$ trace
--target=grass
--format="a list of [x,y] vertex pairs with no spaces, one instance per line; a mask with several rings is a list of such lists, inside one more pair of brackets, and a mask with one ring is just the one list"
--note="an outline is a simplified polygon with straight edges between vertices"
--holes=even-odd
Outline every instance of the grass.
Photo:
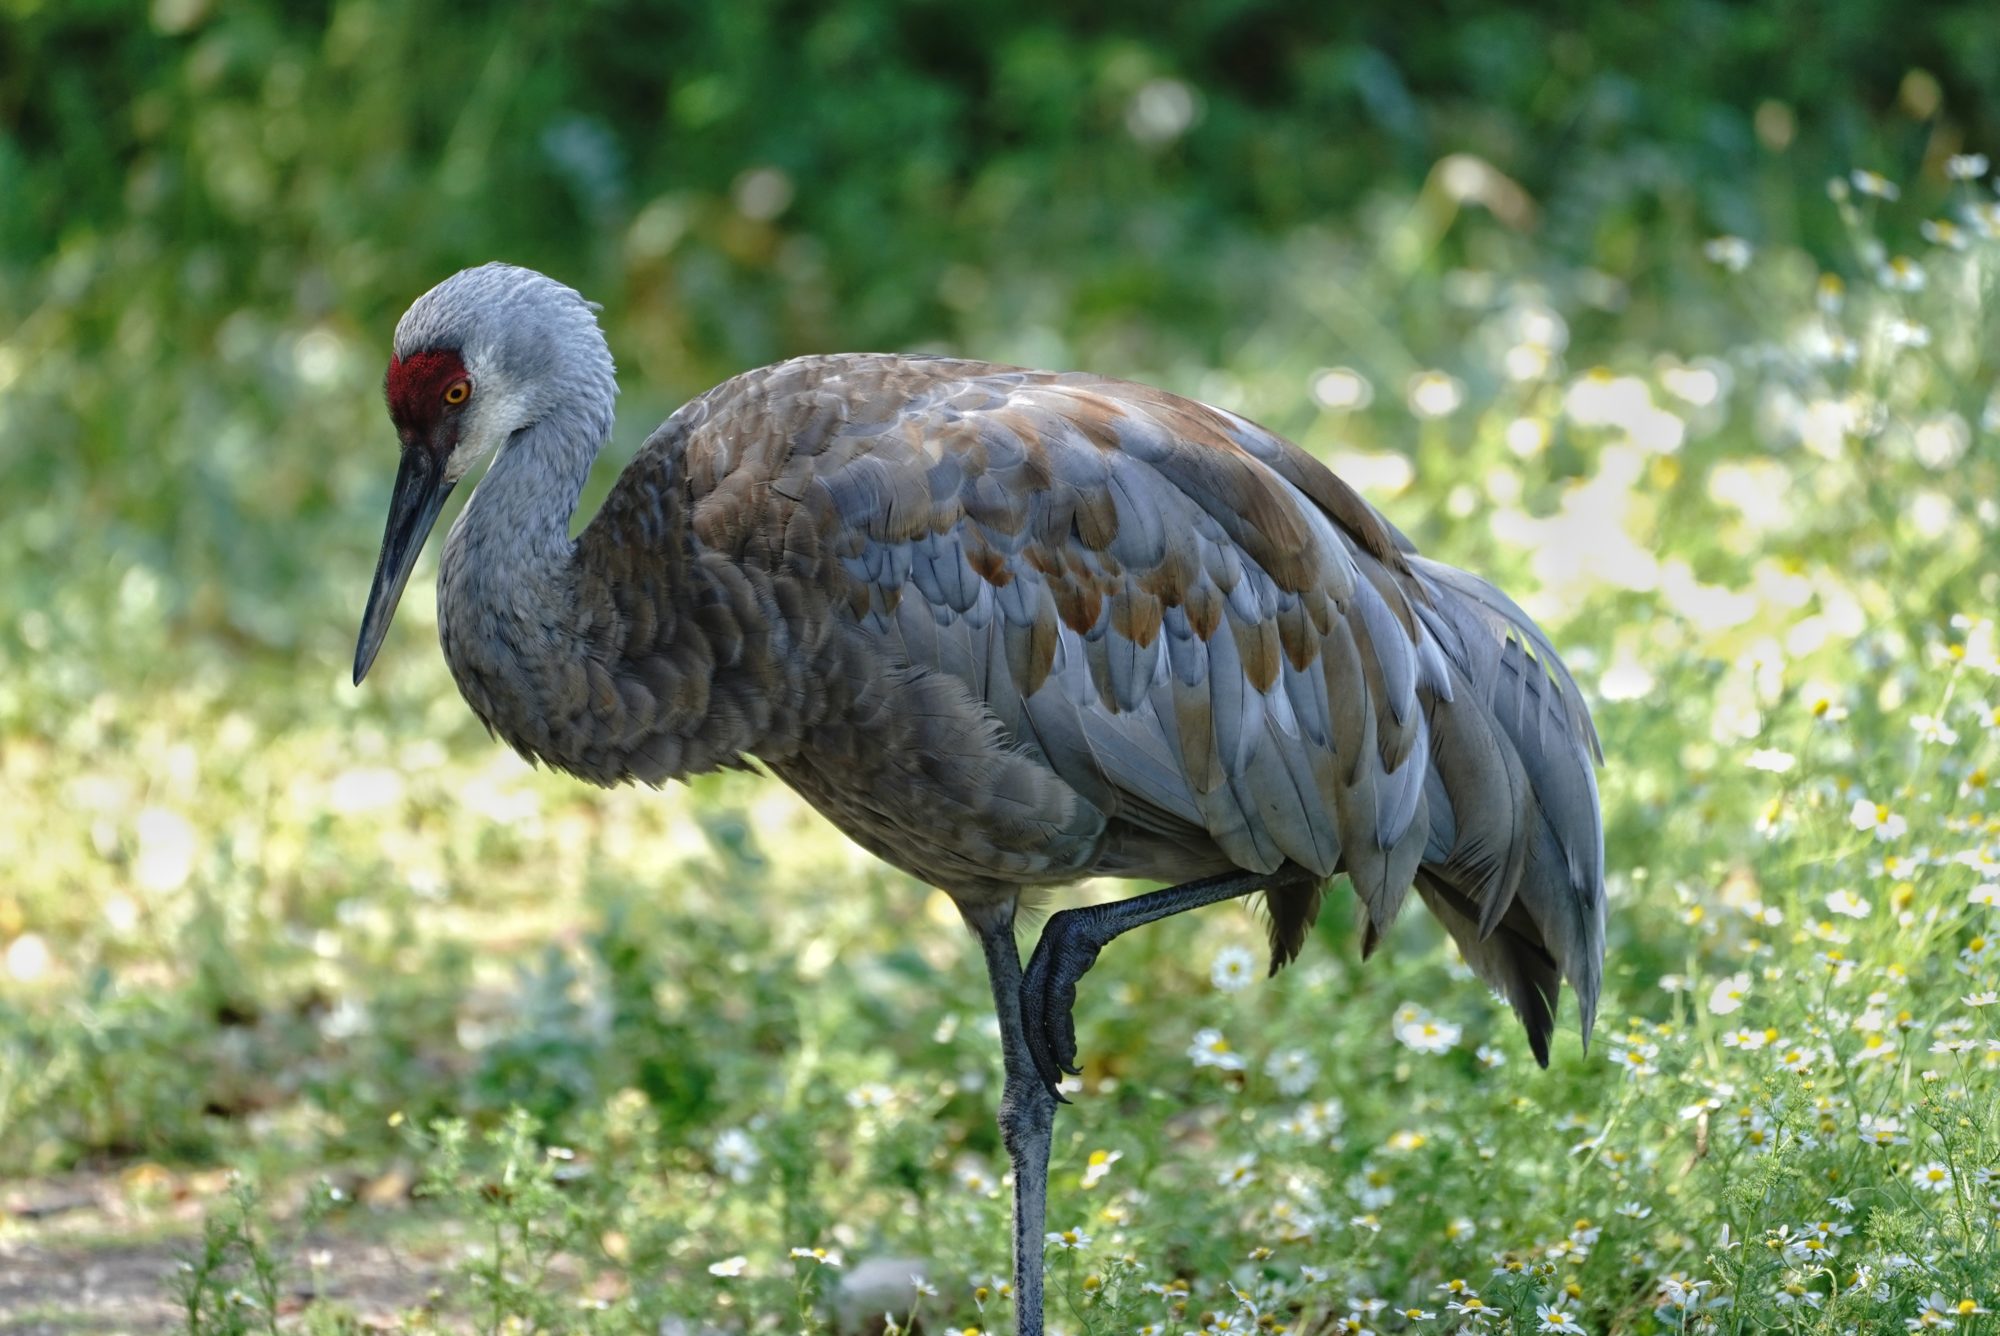
[[[1683,236],[1655,302],[1501,236],[1485,262],[1428,262],[1461,207],[1435,180],[1333,239],[1309,227],[1238,263],[1287,280],[1266,321],[1216,359],[1047,331],[1041,351],[1148,377],[1255,415],[1329,457],[1431,552],[1498,577],[1551,626],[1595,704],[1605,741],[1613,943],[1601,1021],[1588,1054],[1566,1033],[1549,1072],[1417,913],[1364,968],[1347,918],[1331,911],[1297,967],[1252,983],[1260,925],[1222,908],[1123,940],[1089,977],[1078,1010],[1085,1075],[1056,1128],[1049,1319],[1062,1332],[1992,1330],[2000,1296],[2000,682],[1995,280],[2000,222],[1983,168],[1904,181],[1843,177],[1822,205],[1850,247],[1828,270],[1798,249]],[[186,1332],[818,1330],[887,1312],[894,1329],[1004,1330],[1007,1205],[993,1126],[998,1058],[977,961],[945,900],[855,852],[772,781],[735,775],[664,793],[595,791],[530,771],[485,738],[455,696],[414,595],[366,693],[345,686],[342,664],[379,517],[385,453],[333,455],[337,437],[376,438],[372,352],[338,329],[256,326],[223,347],[273,400],[313,405],[323,468],[287,455],[252,505],[227,461],[259,447],[237,424],[187,494],[243,538],[196,561],[242,578],[221,605],[175,579],[177,527],[139,528],[61,581],[21,573],[76,541],[33,506],[0,655],[0,848],[0,1170],[22,1179],[139,1163],[230,1169],[177,1290]],[[439,1245],[447,1281],[393,1314],[316,1295],[310,1238],[388,1214]],[[11,427],[45,420],[53,376],[8,356]],[[1044,337],[988,331],[1004,357]]]

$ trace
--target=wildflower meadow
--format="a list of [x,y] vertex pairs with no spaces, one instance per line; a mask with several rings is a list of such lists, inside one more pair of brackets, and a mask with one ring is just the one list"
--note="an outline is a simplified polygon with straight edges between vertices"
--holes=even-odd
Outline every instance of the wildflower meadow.
[[[1247,414],[1319,453],[1425,549],[1516,591],[1572,664],[1601,730],[1610,899],[1605,1000],[1586,1048],[1567,997],[1548,1071],[1432,922],[1411,911],[1369,960],[1341,890],[1295,964],[1272,978],[1256,906],[1220,905],[1119,939],[1082,989],[1050,1184],[1048,1324],[1066,1336],[2000,1331],[2000,202],[1993,162],[1952,117],[1957,82],[1900,65],[1851,134],[1817,139],[1811,97],[1759,93],[1700,132],[1661,112],[1658,153],[1587,117],[1620,88],[1658,89],[1613,30],[1550,41],[1550,81],[1593,137],[1587,183],[1411,93],[1349,41],[1374,175],[1322,200],[1311,99],[1269,108],[1199,64],[1199,33],[1005,43],[989,94],[1023,127],[971,168],[924,135],[954,106],[912,54],[865,101],[909,155],[885,165],[878,122],[752,136],[777,111],[718,74],[679,78],[666,102],[677,185],[568,68],[593,7],[515,39],[471,16],[437,51],[467,100],[445,114],[369,63],[383,46],[422,66],[421,36],[383,6],[338,4],[326,30],[266,9],[156,3],[140,21],[166,74],[134,93],[129,156],[65,140],[106,181],[65,196],[90,224],[56,222],[60,174],[34,175],[0,128],[0,166],[43,211],[0,230],[0,471],[10,498],[0,582],[0,1332],[1007,1333],[1009,1196],[994,1118],[1000,1059],[979,958],[948,900],[852,848],[771,777],[739,773],[665,790],[599,790],[529,769],[466,713],[436,650],[427,561],[365,693],[345,673],[395,451],[379,392],[394,309],[448,270],[501,246],[603,298],[627,393],[593,497],[666,410],[728,372],[790,352],[872,342],[1127,374]],[[848,3],[814,28],[803,59],[850,71],[894,7]],[[484,176],[531,103],[539,205]],[[1698,143],[1760,166],[1684,191]],[[1536,129],[1541,103],[1493,85],[1481,114]],[[58,55],[85,39],[47,15],[16,20]],[[720,69],[744,54],[720,26],[693,46]],[[51,82],[50,116],[89,102],[85,82]],[[1131,892],[1089,882],[1053,907]],[[1624,51],[1627,84],[1585,78]],[[607,55],[606,88],[645,77]],[[823,121],[848,104],[801,91]]]

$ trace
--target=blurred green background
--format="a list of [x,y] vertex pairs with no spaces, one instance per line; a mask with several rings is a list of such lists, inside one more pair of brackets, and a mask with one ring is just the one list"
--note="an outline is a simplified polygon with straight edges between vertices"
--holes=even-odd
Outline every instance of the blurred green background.
[[[1306,372],[1336,362],[1395,384],[1467,328],[1445,302],[1414,300],[1461,266],[1534,279],[1596,307],[1574,334],[1589,346],[1700,341],[1722,315],[1677,260],[1714,233],[1793,242],[1834,257],[1840,234],[1821,185],[1859,165],[1902,178],[1991,133],[2000,114],[2000,30],[1983,4],[1571,6],[1566,13],[1499,6],[1210,4],[1044,9],[948,4],[549,5],[503,10],[413,4],[7,3],[0,42],[0,315],[9,541],[2,574],[16,612],[47,612],[51,630],[16,650],[100,660],[65,615],[132,581],[150,590],[175,643],[207,640],[324,669],[337,661],[370,531],[388,440],[369,394],[396,313],[453,269],[499,256],[550,271],[604,302],[628,389],[622,442],[635,442],[672,406],[732,372],[806,350],[928,347],[1157,378],[1194,393],[1219,366],[1249,381],[1237,398],[1294,431],[1307,422]],[[1478,159],[1457,183],[1436,170],[1453,153]]]
[[[1158,378],[1193,392],[1216,366],[1272,377],[1245,405],[1298,430],[1308,410],[1302,374],[1330,361],[1400,384],[1424,353],[1466,332],[1445,303],[1409,300],[1461,265],[1541,280],[1560,294],[1602,279],[1616,306],[1575,331],[1580,343],[1699,341],[1714,318],[1675,259],[1717,232],[1798,243],[1833,258],[1840,235],[1821,185],[1859,165],[1902,179],[1966,143],[1992,143],[2000,108],[2000,29],[1985,4],[1506,6],[1211,4],[1040,8],[949,4],[565,4],[502,9],[416,4],[7,3],[0,44],[0,314],[5,360],[6,588],[18,610],[97,602],[135,570],[148,576],[176,638],[214,637],[330,665],[348,628],[322,614],[351,601],[388,440],[368,395],[396,313],[455,268],[500,257],[551,271],[604,303],[628,387],[623,442],[635,442],[671,406],[735,371],[806,350],[928,347]],[[1448,154],[1473,154],[1502,179],[1449,193],[1434,169]]]
[[[700,3],[488,6],[0,0],[0,1171],[24,1186],[107,1172],[205,1201],[220,1167],[296,1184],[322,1172],[387,1204],[457,1152],[405,1140],[440,1116],[495,1127],[509,1108],[675,1186],[590,1216],[598,1267],[665,1312],[692,1291],[630,1278],[693,1275],[751,1241],[923,1247],[961,1155],[993,1156],[981,981],[948,911],[845,846],[772,782],[733,776],[662,794],[602,794],[524,771],[462,709],[432,643],[429,594],[416,588],[365,692],[346,678],[395,458],[379,387],[396,314],[443,275],[494,257],[542,268],[599,301],[625,389],[620,424],[587,506],[661,416],[733,372],[804,351],[912,348],[1134,377],[1245,412],[1332,460],[1430,552],[1495,576],[1550,622],[1600,712],[1614,887],[1611,1023],[1679,1014],[1686,994],[1657,984],[1774,948],[1719,909],[1820,893],[1821,856],[1766,853],[1794,815],[1834,841],[1855,794],[1908,795],[1945,823],[1984,802],[1978,758],[1914,755],[1909,726],[1945,650],[1994,607],[1993,191],[1951,164],[2000,143],[2000,30],[1991,3],[1299,4]],[[1173,1110],[1216,1105],[1179,1067],[1196,1021],[1278,1040],[1316,1028],[1357,1122],[1427,1108],[1599,1115],[1619,1076],[1574,1054],[1536,1086],[1513,1033],[1418,925],[1401,962],[1361,969],[1337,912],[1319,965],[1233,1000],[1206,982],[1215,932],[1257,936],[1249,916],[1162,928],[1105,966],[1084,1046],[1104,1076],[1163,1102],[1122,1116],[1180,1147]],[[1499,1088],[1477,1071],[1412,1103],[1386,1037],[1396,1001],[1438,997],[1516,1060]],[[1578,1212],[1556,1157],[1493,1196],[1522,1230]],[[1743,756],[1829,718],[1849,720],[1784,787]],[[1210,1263],[1194,1205],[1158,1225],[1184,1271]],[[1106,1143],[1121,1106],[1101,1090],[1058,1160]],[[989,1272],[1005,1261],[995,1204],[965,1224]],[[1645,1311],[1624,1280],[1588,1300],[1597,1318]],[[1409,1280],[1432,1246],[1382,1240]]]

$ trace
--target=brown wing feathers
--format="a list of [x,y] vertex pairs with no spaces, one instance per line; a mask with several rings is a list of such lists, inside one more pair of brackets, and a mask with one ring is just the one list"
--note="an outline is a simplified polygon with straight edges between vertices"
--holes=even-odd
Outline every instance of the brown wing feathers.
[[[1475,969],[1512,1002],[1545,1061],[1559,974],[1578,988],[1586,1023],[1595,1004],[1602,947],[1602,855],[1593,772],[1596,740],[1574,684],[1533,622],[1482,581],[1415,556],[1407,540],[1316,459],[1245,420],[1143,386],[935,359],[844,357],[785,364],[713,391],[686,445],[695,531],[703,543],[799,569],[813,552],[836,618],[907,666],[953,678],[986,708],[1005,743],[1102,815],[1102,835],[1070,876],[1095,872],[1175,881],[1227,868],[1309,870],[1315,889],[1269,895],[1274,969],[1296,954],[1317,912],[1323,879],[1347,871],[1366,910],[1370,947],[1414,884]],[[706,630],[713,652],[733,652],[723,627]]]

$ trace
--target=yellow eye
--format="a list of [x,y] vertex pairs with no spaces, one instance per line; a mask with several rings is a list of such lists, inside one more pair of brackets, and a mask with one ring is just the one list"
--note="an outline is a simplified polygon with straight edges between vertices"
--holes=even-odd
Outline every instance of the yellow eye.
[[456,406],[465,403],[470,395],[470,387],[468,381],[460,380],[450,385],[444,392],[443,401],[448,405]]

